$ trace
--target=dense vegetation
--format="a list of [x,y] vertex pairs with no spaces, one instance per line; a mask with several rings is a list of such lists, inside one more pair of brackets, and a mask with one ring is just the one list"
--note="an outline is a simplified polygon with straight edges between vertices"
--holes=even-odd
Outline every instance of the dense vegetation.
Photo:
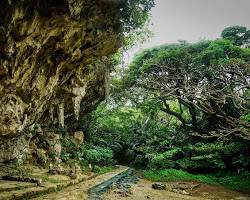
[[[233,181],[239,172],[243,177],[249,177],[250,161],[249,155],[250,147],[250,120],[249,85],[250,63],[249,32],[243,27],[236,26],[223,29],[222,38],[212,41],[202,41],[192,44],[183,41],[178,44],[171,44],[149,49],[139,53],[125,71],[117,67],[116,73],[112,78],[111,94],[107,101],[92,113],[84,127],[90,145],[106,149],[113,153],[113,162],[123,163],[152,170],[179,169],[194,173],[208,173],[222,171],[226,173],[233,173],[232,179]],[[230,188],[237,188],[231,184]]]
[[[145,37],[146,39],[150,33],[148,29],[148,25],[150,14],[149,12],[155,4],[154,0],[124,0],[120,1],[112,1],[100,2],[104,8],[108,7],[111,12],[116,12],[115,14],[119,19],[117,20],[117,24],[115,24],[115,29],[118,33],[121,38],[121,42],[120,46],[122,46],[121,50],[106,60],[107,67],[111,70],[121,62],[121,58],[123,51],[140,42],[144,41]],[[89,143],[91,144],[77,144],[75,140],[67,133],[71,131],[69,127],[65,126],[64,128],[54,129],[62,135],[61,141],[62,145],[62,152],[60,158],[63,162],[73,166],[76,163],[80,164],[83,169],[87,167],[90,162],[94,166],[95,171],[99,171],[101,172],[107,170],[104,166],[109,166],[115,163],[113,159],[114,154],[112,150],[104,146],[97,144]],[[38,152],[38,159],[36,162],[39,164],[46,165],[48,157],[44,156],[43,152]],[[48,3],[44,5],[44,9],[55,4],[51,1],[48,1]],[[91,1],[86,1],[86,9],[92,5]],[[34,133],[40,126],[40,124],[34,124]],[[53,153],[49,155],[49,159],[55,160],[55,156]],[[45,149],[47,148],[46,144],[38,144],[45,147]],[[80,120],[76,123],[81,124]]]
[[[93,92],[104,89],[102,99],[96,99],[95,105],[107,98],[93,113],[96,106],[90,106],[92,99],[87,101],[84,115],[79,116],[80,120],[74,120],[72,127],[64,123],[64,114],[71,115],[64,111],[64,100],[59,106],[57,111],[63,120],[58,118],[61,128],[53,128],[54,133],[49,131],[57,122],[44,125],[39,123],[31,125],[32,137],[30,145],[33,149],[31,158],[36,158],[31,162],[46,167],[62,167],[69,168],[72,176],[72,168],[76,171],[80,168],[89,172],[91,170],[99,174],[105,173],[113,170],[115,164],[128,165],[142,170],[145,178],[155,181],[193,180],[213,184],[220,184],[229,188],[246,192],[250,192],[250,74],[250,31],[246,27],[238,26],[227,27],[222,32],[220,38],[213,40],[203,40],[196,43],[189,43],[183,40],[175,44],[168,44],[156,47],[139,52],[127,67],[121,66],[123,53],[134,45],[145,40],[150,33],[148,29],[150,13],[149,12],[154,5],[154,0],[122,0],[109,2],[100,6],[104,9],[114,8],[116,22],[114,26],[115,34],[119,35],[116,54],[102,57],[106,68],[104,81],[88,81],[97,88]],[[14,176],[30,176],[30,171],[14,160],[13,170],[9,173]],[[47,13],[49,8],[56,5],[50,0],[40,8]],[[90,67],[98,70],[102,67],[100,63]],[[86,9],[92,5],[92,1],[86,1]],[[78,100],[74,93],[68,98]],[[5,34],[5,30],[0,30],[0,36]],[[49,109],[44,115],[51,114]],[[110,80],[110,92],[107,86]],[[88,98],[84,93],[81,98]],[[111,78],[106,76],[111,72]],[[44,129],[45,135],[40,134]],[[49,138],[43,139],[46,134]],[[48,179],[47,174],[43,179]],[[2,3],[5,7],[8,3]],[[82,109],[81,104],[78,111]]]
[[250,160],[249,156],[250,148],[250,103],[249,99],[250,63],[249,32],[243,27],[234,26],[224,29],[220,39],[212,41],[202,41],[192,44],[183,41],[177,44],[171,44],[149,49],[139,53],[127,69],[121,69],[118,65],[111,81],[111,90],[109,98],[94,112],[88,117],[88,121],[83,126],[88,145],[74,146],[70,140],[64,141],[64,151],[61,158],[66,162],[76,158],[85,167],[89,162],[96,166],[105,166],[117,163],[129,165],[146,169],[144,177],[154,180],[197,180],[209,183],[225,185],[233,189],[240,189],[244,191],[249,191],[249,180]]

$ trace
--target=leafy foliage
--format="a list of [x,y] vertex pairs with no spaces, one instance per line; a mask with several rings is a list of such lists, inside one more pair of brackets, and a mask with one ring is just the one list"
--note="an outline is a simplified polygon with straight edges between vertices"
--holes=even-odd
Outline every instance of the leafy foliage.
[[[219,39],[214,41],[206,41],[195,44],[179,44],[169,45],[144,51],[138,55],[132,63],[127,71],[123,82],[124,88],[128,90],[132,99],[136,102],[150,99],[162,104],[160,110],[175,117],[185,126],[192,126],[194,131],[208,133],[216,137],[223,137],[226,135],[236,135],[249,140],[249,126],[243,125],[240,120],[240,116],[250,112],[247,106],[248,98],[242,94],[249,92],[249,63],[245,56],[248,49],[241,48],[233,44],[228,40]],[[179,103],[179,112],[172,109],[173,102]],[[184,116],[187,111],[190,114],[188,119]]]
[[230,26],[232,27],[228,27],[223,30],[221,36],[223,37],[221,38],[227,39],[233,42],[235,45],[242,46],[242,45],[249,46],[250,42],[250,30],[247,30],[247,28],[242,26]]
[[112,163],[113,154],[112,150],[105,148],[97,147],[93,149],[87,149],[85,153],[84,158],[90,163],[97,164],[95,165],[101,166],[108,165]]
[[[126,70],[113,76],[111,82],[111,94],[105,103],[99,106],[97,110],[90,115],[86,130],[89,135],[89,144],[93,147],[98,146],[102,149],[111,149],[113,153],[113,158],[115,162],[146,168],[145,177],[154,180],[195,180],[215,184],[221,184],[233,189],[240,189],[247,191],[250,163],[249,153],[250,149],[249,111],[250,107],[249,96],[250,50],[243,45],[236,45],[234,41],[225,38],[212,41],[202,41],[192,44],[187,43],[173,44],[150,49],[140,52]],[[88,154],[91,158],[85,156],[88,160],[99,161],[106,156],[100,151],[102,156],[99,160],[97,150],[89,150]],[[209,175],[195,175],[189,173],[214,173]],[[221,175],[218,171],[224,171]],[[235,174],[237,171],[242,174]]]
[[113,164],[113,154],[112,150],[108,148],[104,148],[97,146],[92,146],[84,144],[78,145],[72,140],[67,138],[66,138],[62,140],[63,149],[62,147],[61,159],[65,162],[72,162],[72,160],[74,160],[79,163],[83,166],[88,166],[86,165],[91,164],[99,166],[105,166]]
[[120,3],[119,4],[121,15],[121,21],[123,25],[122,28],[121,32],[123,33],[124,39],[124,47],[125,49],[131,47],[133,44],[138,42],[138,40],[144,40],[144,38],[148,35],[150,31],[148,30],[147,29],[149,18],[150,17],[149,12],[151,9],[155,4],[154,0],[122,0],[118,2]]

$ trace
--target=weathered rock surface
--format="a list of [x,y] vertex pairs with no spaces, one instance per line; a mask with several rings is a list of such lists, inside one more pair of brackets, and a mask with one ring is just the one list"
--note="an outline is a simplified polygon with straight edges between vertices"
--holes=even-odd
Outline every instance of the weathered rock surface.
[[77,145],[78,143],[78,145],[83,143],[84,141],[84,133],[81,131],[77,131],[76,132],[75,131],[73,135],[74,139],[74,141],[75,141]]
[[5,139],[0,139],[2,140],[0,144],[0,162],[9,161],[7,160],[17,159],[17,160],[21,159],[28,153],[29,149],[29,144],[30,138],[25,135],[20,135],[22,136],[15,137],[7,140]]
[[0,7],[0,163],[16,158],[25,145],[29,144],[30,138],[25,135],[30,132],[29,127],[33,124],[41,124],[47,127],[67,127],[77,128],[77,121],[96,106],[99,102],[105,98],[110,70],[108,66],[110,55],[117,51],[121,44],[119,30],[120,26],[118,1],[90,0],[24,0],[20,1],[0,0]]

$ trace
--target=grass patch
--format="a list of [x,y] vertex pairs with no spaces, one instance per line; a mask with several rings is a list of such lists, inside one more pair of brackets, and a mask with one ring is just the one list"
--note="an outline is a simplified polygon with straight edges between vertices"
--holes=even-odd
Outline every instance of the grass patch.
[[31,166],[22,165],[18,165],[17,164],[13,165],[10,165],[7,171],[8,175],[13,176],[19,176],[28,177],[32,175],[33,170]]
[[113,166],[107,166],[103,167],[95,166],[94,169],[94,173],[95,173],[99,175],[107,173],[112,171],[116,168]]
[[43,175],[41,178],[43,182],[49,182],[55,184],[62,183],[66,181],[60,180],[59,180],[52,178],[47,175]]
[[217,185],[221,185],[227,188],[234,190],[245,192],[250,192],[250,173],[246,173],[241,175],[235,173],[229,172],[224,172],[209,174],[191,174],[187,172],[181,170],[171,169],[167,169],[163,170],[160,170],[156,171],[152,170],[148,170],[144,171],[144,177],[149,180],[156,181],[197,181],[210,184]]

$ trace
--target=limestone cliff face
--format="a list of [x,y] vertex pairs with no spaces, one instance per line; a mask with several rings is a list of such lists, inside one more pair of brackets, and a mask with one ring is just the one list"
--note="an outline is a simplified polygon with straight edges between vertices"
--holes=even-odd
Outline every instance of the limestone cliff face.
[[[64,127],[66,123],[72,124],[96,106],[105,97],[109,74],[108,61],[108,56],[117,51],[121,44],[119,32],[120,27],[119,8],[116,1],[89,0],[0,0],[0,7],[0,162],[13,159],[29,138],[28,127],[35,123],[42,123],[47,125]],[[6,156],[5,152],[9,151],[10,155]],[[11,149],[13,145],[17,147]],[[20,136],[20,140],[16,139]]]

